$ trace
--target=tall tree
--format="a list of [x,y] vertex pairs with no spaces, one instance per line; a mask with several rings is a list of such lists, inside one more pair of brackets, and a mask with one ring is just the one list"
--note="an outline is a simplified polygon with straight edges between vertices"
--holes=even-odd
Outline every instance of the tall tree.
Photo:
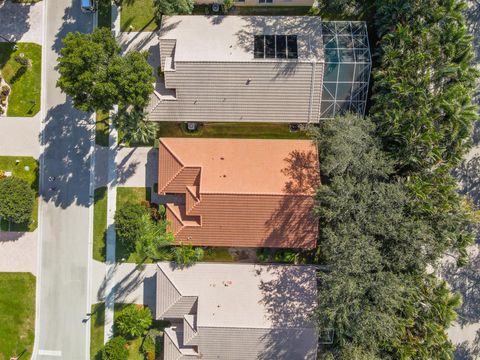
[[[319,261],[328,267],[328,271],[319,273],[318,320],[320,329],[332,329],[334,336],[334,344],[326,349],[334,359],[343,359],[349,356],[360,359],[368,358],[397,359],[397,355],[415,348],[419,354],[441,351],[451,354],[451,346],[444,331],[451,318],[451,313],[457,304],[453,300],[445,318],[434,316],[422,307],[428,303],[427,307],[440,308],[452,298],[448,289],[441,289],[442,296],[434,297],[436,283],[425,274],[426,267],[442,255],[438,245],[443,249],[451,245],[447,235],[437,237],[436,225],[421,217],[417,217],[411,210],[415,201],[406,182],[395,174],[396,164],[387,153],[382,150],[380,142],[375,135],[375,127],[370,120],[349,115],[322,123],[315,136],[320,152],[320,159],[324,178],[317,192],[317,205],[315,209],[320,221]],[[422,330],[422,326],[437,329],[435,335]],[[421,288],[425,295],[418,294]],[[415,332],[415,337],[406,336]]]
[[445,167],[449,169],[459,164],[468,147],[472,126],[478,116],[472,100],[479,72],[470,65],[474,55],[471,36],[468,31],[463,13],[466,7],[466,2],[455,0],[428,0],[424,1],[408,0],[380,0],[375,3],[377,10],[375,16],[380,37],[379,46],[379,65],[373,73],[374,80],[372,118],[378,126],[378,130],[383,139],[385,147],[398,160],[399,170],[404,173],[421,172],[427,173]]
[[142,228],[142,233],[138,242],[137,243],[137,251],[145,257],[152,259],[162,259],[166,252],[166,250],[173,243],[174,239],[173,233],[169,232],[167,229],[167,220],[161,220],[157,222],[152,220],[150,214],[145,214],[141,217],[140,221]]
[[7,177],[0,180],[0,217],[16,223],[22,223],[30,221],[33,210],[35,196],[35,192],[25,180],[14,177]]
[[131,108],[126,109],[122,107],[113,118],[113,122],[116,128],[123,133],[122,142],[146,144],[156,138],[158,128],[157,123],[153,122],[147,120],[147,114],[142,110]]
[[84,34],[77,32],[68,34],[63,40],[64,46],[60,51],[60,56],[58,59],[58,67],[60,75],[57,85],[68,95],[72,98],[74,106],[80,110],[85,111],[103,110],[108,111],[117,103],[118,91],[115,84],[111,80],[109,76],[109,67],[110,63],[115,57],[119,56],[120,49],[110,30],[106,28],[96,28],[92,34]]
[[58,60],[60,77],[57,84],[67,95],[71,96],[75,107],[83,111],[92,111],[101,110],[106,112],[112,109],[116,103],[125,108],[131,106],[142,110],[148,103],[150,95],[154,88],[153,70],[147,61],[147,53],[132,51],[120,57],[120,49],[109,28],[96,28],[92,34],[70,33],[63,39],[64,45],[60,52],[60,56]]

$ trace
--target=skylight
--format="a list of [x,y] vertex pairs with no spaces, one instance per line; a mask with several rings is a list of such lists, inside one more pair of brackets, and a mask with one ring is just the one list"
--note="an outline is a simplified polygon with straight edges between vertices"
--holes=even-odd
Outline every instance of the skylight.
[[257,59],[286,59],[284,58],[293,59],[298,59],[297,35],[254,35],[254,58]]

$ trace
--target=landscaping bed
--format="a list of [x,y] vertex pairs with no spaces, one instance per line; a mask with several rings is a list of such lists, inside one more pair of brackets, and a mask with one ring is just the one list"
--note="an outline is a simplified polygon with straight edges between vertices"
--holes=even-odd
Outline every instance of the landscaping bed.
[[[33,43],[0,43],[0,71],[2,75],[11,88],[11,92],[9,98],[7,116],[34,116],[40,109],[41,79],[41,46]],[[22,53],[24,54],[23,59],[30,59],[31,65],[22,65],[19,61]]]
[[[117,193],[116,206],[118,210],[129,202],[137,203],[141,203],[146,201],[150,201],[151,195],[151,187],[117,187]],[[146,260],[140,257],[140,255],[134,250],[132,251],[125,247],[123,243],[117,239],[116,244],[116,261],[139,263],[145,260],[145,262],[151,262],[150,260]]]
[[0,273],[0,359],[8,359],[12,356],[21,354],[21,359],[30,359],[33,347],[35,327],[35,293],[36,281],[34,276],[29,273]]
[[[155,321],[154,319],[152,326],[149,328],[158,331],[158,335],[159,335],[156,339],[156,345],[155,354],[152,354],[153,357],[147,357],[142,350],[142,345],[147,337],[143,336],[133,339],[127,339],[127,346],[129,353],[128,360],[160,359],[163,358],[163,332],[164,328],[168,326],[170,322],[164,321]],[[114,303],[114,333],[116,333],[115,324],[122,310],[131,305],[132,304],[118,303]]]
[[127,1],[123,0],[121,7],[120,28],[122,32],[133,31],[155,31],[158,27],[155,21],[153,0],[129,0]]
[[[38,161],[32,157],[2,156],[0,156],[0,170],[7,172],[8,171],[12,171],[12,176],[23,179],[28,182],[33,190],[35,190],[36,196],[31,221],[28,223],[14,224],[16,223],[10,223],[6,220],[2,220],[0,223],[0,231],[16,231],[20,232],[33,231],[37,228],[38,224]],[[24,170],[27,165],[30,170]],[[20,160],[17,165],[16,160]]]

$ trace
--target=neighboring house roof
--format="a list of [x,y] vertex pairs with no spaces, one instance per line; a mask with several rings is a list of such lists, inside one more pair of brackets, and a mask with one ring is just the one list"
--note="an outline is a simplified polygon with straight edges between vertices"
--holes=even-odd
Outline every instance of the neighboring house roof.
[[[157,273],[157,319],[170,319],[174,325],[166,331],[165,348],[166,360],[176,360],[195,353],[203,359],[300,359],[316,359],[317,337],[311,318],[316,307],[316,275],[314,267],[306,266],[235,264],[214,264],[202,263],[186,268],[175,268],[171,263],[159,263]],[[179,311],[172,315],[172,311],[184,296],[188,300],[196,298],[196,306]],[[181,295],[177,300],[170,299],[164,295],[174,289]]]
[[159,194],[172,193],[185,193],[185,205],[167,204],[167,218],[177,241],[196,245],[211,246],[269,247],[315,248],[318,231],[318,223],[311,212],[314,204],[313,196],[319,181],[319,166],[316,146],[310,140],[210,139],[161,138],[159,149],[159,173],[158,190]]
[[159,33],[160,40],[176,40],[175,61],[259,61],[253,57],[254,35],[296,35],[298,46],[298,59],[262,59],[261,61],[314,61],[319,62],[323,61],[322,23],[321,17],[311,16],[225,16],[220,15],[210,16],[171,16],[162,18],[162,23]]

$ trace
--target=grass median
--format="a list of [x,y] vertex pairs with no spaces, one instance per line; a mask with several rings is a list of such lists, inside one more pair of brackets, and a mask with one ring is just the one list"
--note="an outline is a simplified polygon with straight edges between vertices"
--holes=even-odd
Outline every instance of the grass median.
[[30,359],[33,349],[35,326],[35,295],[36,279],[31,273],[0,273],[0,359],[8,359],[13,356],[21,356],[21,359]]

